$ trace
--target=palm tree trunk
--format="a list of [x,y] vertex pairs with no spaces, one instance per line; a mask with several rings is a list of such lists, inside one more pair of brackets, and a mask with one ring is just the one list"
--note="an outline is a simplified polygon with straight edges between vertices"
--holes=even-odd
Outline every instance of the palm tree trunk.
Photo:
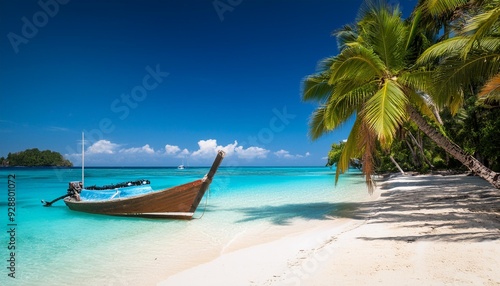
[[409,105],[408,110],[410,117],[424,133],[440,147],[444,149],[448,153],[467,167],[473,172],[490,183],[495,187],[500,189],[500,174],[489,169],[472,156],[468,154],[457,145],[443,135],[428,123],[416,109]]
[[[433,164],[429,161],[425,155],[424,150],[422,144],[417,141],[417,140],[410,131],[408,131],[411,138],[412,139],[419,149],[421,153],[422,158],[423,158],[428,165],[432,168],[434,168]],[[419,140],[421,137],[422,136],[419,136]]]
[[405,142],[412,155],[412,160],[414,165],[418,168],[420,168],[422,164],[421,163],[415,151],[411,145],[408,138],[405,138]]
[[400,172],[403,175],[405,175],[405,173],[394,158],[392,157],[394,156],[390,155],[389,156],[390,159]]

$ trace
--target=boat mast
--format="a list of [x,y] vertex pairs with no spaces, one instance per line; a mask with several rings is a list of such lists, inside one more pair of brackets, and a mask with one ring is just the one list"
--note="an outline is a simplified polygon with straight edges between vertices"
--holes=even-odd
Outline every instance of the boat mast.
[[82,188],[84,188],[84,132],[82,132]]

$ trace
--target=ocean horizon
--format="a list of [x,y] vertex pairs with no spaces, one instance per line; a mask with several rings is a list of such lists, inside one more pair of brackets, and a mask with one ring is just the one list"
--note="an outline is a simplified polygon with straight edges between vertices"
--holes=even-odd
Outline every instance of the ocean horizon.
[[[43,207],[41,200],[49,201],[66,193],[68,182],[81,180],[81,169],[77,167],[67,168],[0,168],[0,177],[4,182],[4,194],[0,200],[3,228],[1,253],[2,269],[0,285],[140,285],[142,281],[160,281],[172,274],[190,267],[201,261],[208,261],[238,246],[240,237],[251,235],[266,235],[280,229],[285,229],[297,220],[311,222],[328,219],[335,220],[336,208],[340,203],[364,201],[370,199],[361,172],[354,170],[341,176],[338,185],[334,186],[335,170],[327,167],[238,167],[220,166],[208,191],[204,196],[192,220],[153,219],[99,215],[70,211],[61,200],[50,207]],[[188,167],[181,171],[175,167],[90,167],[85,169],[85,185],[104,185],[140,179],[150,180],[152,188],[156,190],[170,187],[201,178],[208,172],[209,167]],[[15,278],[8,276],[12,251],[15,255],[14,270]],[[9,214],[9,201],[15,192],[15,208],[14,215]],[[8,249],[13,227],[15,231],[14,242],[15,249]]]

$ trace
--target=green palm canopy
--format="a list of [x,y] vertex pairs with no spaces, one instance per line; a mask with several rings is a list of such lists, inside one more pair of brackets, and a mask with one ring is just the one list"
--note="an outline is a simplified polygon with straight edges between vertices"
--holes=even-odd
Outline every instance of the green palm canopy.
[[384,149],[389,149],[397,133],[404,123],[411,120],[426,134],[449,153],[470,168],[486,174],[490,177],[496,174],[482,165],[430,125],[423,115],[430,120],[437,120],[428,102],[433,100],[431,92],[435,83],[432,79],[433,74],[427,69],[417,67],[414,62],[430,41],[426,39],[426,34],[420,25],[425,11],[416,9],[409,20],[404,21],[398,8],[379,3],[368,2],[362,7],[356,24],[345,26],[334,33],[339,42],[340,54],[322,60],[317,73],[306,77],[303,83],[303,100],[318,102],[319,106],[312,114],[310,124],[310,136],[315,139],[335,129],[351,118],[355,118],[354,124],[345,144],[336,169],[336,183],[340,174],[348,170],[350,158],[362,158],[364,172],[369,191],[373,191],[373,183],[371,176],[373,169],[373,158],[377,145]]

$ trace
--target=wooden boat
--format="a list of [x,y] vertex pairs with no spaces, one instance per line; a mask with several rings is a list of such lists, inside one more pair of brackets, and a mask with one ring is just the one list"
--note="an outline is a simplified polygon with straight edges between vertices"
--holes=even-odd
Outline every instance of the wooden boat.
[[[127,186],[110,190],[89,190],[79,188],[81,182],[71,182],[68,191],[69,195],[64,198],[64,202],[71,210],[99,214],[123,216],[134,216],[164,218],[172,218],[191,219],[207,189],[211,183],[214,176],[225,154],[223,151],[219,151],[207,175],[200,179],[174,187],[162,190],[145,192],[144,187],[151,187],[140,185]],[[84,199],[84,192],[108,192],[109,198],[105,199]],[[115,192],[115,197],[110,193]],[[146,183],[142,185],[149,185],[149,182]],[[102,195],[97,193],[96,197]],[[139,191],[138,188],[144,188]]]

